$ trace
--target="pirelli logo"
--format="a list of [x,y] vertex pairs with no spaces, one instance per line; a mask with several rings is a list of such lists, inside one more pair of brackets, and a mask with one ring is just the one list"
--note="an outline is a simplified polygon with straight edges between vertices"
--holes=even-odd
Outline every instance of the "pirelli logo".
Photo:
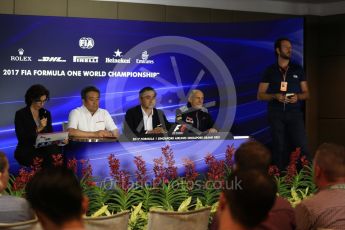
[[97,56],[73,56],[73,62],[80,63],[98,63],[98,61],[99,57]]

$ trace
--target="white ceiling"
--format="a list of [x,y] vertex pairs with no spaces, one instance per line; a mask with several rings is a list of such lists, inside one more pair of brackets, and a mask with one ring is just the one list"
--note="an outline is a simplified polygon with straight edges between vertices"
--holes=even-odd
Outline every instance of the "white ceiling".
[[93,0],[96,1],[103,1],[126,2],[137,3],[154,4],[176,6],[196,7],[217,9],[232,10],[246,11],[257,12],[276,13],[281,14],[304,15],[316,15],[323,16],[327,15],[344,14],[345,12],[345,0]]

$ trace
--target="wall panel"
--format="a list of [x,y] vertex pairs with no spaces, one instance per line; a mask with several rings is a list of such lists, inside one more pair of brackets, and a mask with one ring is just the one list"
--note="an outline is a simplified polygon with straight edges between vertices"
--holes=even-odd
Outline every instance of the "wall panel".
[[319,137],[320,135],[320,144],[324,142],[332,142],[344,145],[345,147],[345,139],[344,135],[345,125],[345,119],[321,119],[320,122]]
[[331,57],[324,57],[320,58],[321,69],[319,79],[319,107],[320,109],[319,114],[320,118],[345,118],[345,104],[344,100],[345,90],[345,56],[335,56]]
[[55,16],[67,16],[67,0],[15,0],[15,14],[28,15],[36,15]]
[[170,6],[166,6],[166,21],[171,22],[196,22],[207,23],[211,21],[211,11],[210,9],[202,8],[182,7]]
[[14,12],[14,0],[1,0],[0,3],[0,14],[13,14]]
[[115,19],[119,16],[117,14],[118,8],[118,3],[112,2],[98,2],[94,1],[76,0],[68,0],[68,16],[73,17],[77,17],[98,18],[102,18]]
[[119,4],[118,13],[118,19],[133,20],[155,21],[165,21],[165,7],[161,5],[140,4],[130,3],[117,3]]
[[321,17],[320,24],[320,31],[319,35],[321,44],[321,46],[317,47],[313,47],[316,49],[320,49],[320,56],[334,56],[345,55],[345,15],[337,15],[331,16]]

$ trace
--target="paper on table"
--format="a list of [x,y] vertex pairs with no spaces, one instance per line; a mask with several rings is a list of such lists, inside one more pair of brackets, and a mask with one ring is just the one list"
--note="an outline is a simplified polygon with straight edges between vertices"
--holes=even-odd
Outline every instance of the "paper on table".
[[67,139],[68,139],[68,132],[56,132],[52,133],[44,133],[38,134],[37,138],[36,139],[35,147],[38,148],[51,145],[54,144],[58,144],[62,142]]

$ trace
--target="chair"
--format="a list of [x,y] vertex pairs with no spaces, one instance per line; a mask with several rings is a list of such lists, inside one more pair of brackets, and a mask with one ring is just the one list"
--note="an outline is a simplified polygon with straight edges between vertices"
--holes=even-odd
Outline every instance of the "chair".
[[211,208],[207,207],[198,210],[183,212],[156,211],[150,211],[148,215],[148,230],[162,230],[160,229],[169,230],[191,230],[189,229],[198,230],[207,230],[208,228],[209,217]]
[[42,228],[37,218],[36,219],[25,221],[18,222],[12,223],[0,223],[0,229],[3,230],[42,230]]
[[62,124],[62,131],[67,131],[68,125],[68,121],[63,121]]
[[97,217],[86,217],[82,218],[84,219],[85,226],[87,230],[111,230],[115,229],[120,230],[127,230],[128,226],[129,217],[130,215],[129,211],[125,211],[111,216]]

